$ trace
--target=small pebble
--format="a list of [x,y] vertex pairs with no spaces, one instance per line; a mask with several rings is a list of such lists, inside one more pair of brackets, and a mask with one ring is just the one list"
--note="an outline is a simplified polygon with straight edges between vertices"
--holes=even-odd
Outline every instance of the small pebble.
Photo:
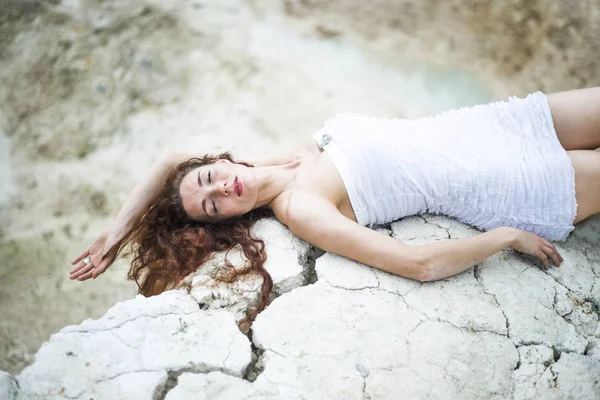
[[365,367],[360,364],[357,363],[356,366],[357,371],[364,377],[366,377],[368,376],[370,372],[368,368]]

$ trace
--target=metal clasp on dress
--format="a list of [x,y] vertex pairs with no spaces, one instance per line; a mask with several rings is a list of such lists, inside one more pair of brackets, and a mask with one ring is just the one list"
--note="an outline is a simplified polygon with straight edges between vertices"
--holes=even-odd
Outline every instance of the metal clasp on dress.
[[326,145],[331,141],[331,139],[330,135],[326,134],[323,134],[317,143],[319,148],[323,148]]

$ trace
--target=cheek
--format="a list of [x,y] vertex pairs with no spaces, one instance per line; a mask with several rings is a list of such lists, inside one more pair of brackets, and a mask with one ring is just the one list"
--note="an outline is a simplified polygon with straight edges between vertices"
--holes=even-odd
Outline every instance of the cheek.
[[231,215],[236,215],[244,211],[243,209],[244,207],[242,203],[238,201],[232,200],[228,200],[223,202],[222,201],[221,210],[222,208],[224,214]]

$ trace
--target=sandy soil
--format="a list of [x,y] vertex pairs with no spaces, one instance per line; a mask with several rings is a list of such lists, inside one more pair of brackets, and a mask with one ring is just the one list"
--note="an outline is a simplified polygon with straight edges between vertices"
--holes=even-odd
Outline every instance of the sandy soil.
[[63,326],[101,316],[114,302],[134,296],[135,285],[125,280],[127,261],[119,261],[97,281],[81,283],[68,280],[69,260],[81,252],[110,223],[133,186],[161,151],[168,148],[197,148],[199,153],[228,149],[255,152],[287,145],[307,136],[338,111],[354,111],[383,116],[416,117],[451,108],[485,102],[504,95],[503,76],[492,79],[493,70],[469,71],[467,63],[445,61],[425,43],[415,43],[401,51],[382,35],[363,35],[347,18],[329,18],[336,26],[320,23],[321,14],[304,10],[301,16],[289,1],[185,0],[166,2],[143,0],[123,2],[92,0],[34,1],[0,0],[0,9],[11,11],[0,17],[0,261],[0,369],[16,374],[29,363],[40,345]]

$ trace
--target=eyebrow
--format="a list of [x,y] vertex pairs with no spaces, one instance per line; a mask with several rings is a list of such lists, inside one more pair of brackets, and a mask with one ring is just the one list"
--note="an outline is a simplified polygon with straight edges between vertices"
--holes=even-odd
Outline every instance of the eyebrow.
[[[206,201],[207,200],[203,199],[201,205],[204,212],[207,217],[208,217],[208,214],[206,210],[206,206],[205,205]],[[201,177],[200,172],[201,174],[201,168],[198,173],[198,178],[197,178],[199,186],[202,187]]]

